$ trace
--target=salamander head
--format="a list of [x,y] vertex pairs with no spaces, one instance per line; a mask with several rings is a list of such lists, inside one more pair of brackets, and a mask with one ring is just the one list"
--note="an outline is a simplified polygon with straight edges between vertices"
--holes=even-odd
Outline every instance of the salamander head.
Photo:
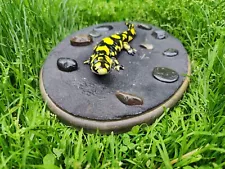
[[109,73],[111,68],[112,67],[108,64],[109,63],[103,60],[102,60],[100,61],[99,61],[93,64],[91,67],[92,72],[98,75],[105,75]]
[[100,75],[105,75],[109,73],[107,69],[105,68],[101,68],[97,69],[97,74]]

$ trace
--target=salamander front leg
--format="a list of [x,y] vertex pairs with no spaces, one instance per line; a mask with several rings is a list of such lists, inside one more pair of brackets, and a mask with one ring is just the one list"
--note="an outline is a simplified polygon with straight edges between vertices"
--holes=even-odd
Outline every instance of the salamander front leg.
[[137,50],[133,48],[126,42],[123,43],[124,48],[127,52],[128,54],[133,55],[135,54]]
[[113,58],[113,68],[118,71],[123,70],[124,70],[124,66],[119,64],[119,61],[115,58]]
[[86,64],[90,64],[90,59],[86,60],[82,63]]

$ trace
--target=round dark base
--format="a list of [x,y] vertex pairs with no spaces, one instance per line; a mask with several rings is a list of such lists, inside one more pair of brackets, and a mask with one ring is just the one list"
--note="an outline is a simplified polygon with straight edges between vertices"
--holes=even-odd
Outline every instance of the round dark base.
[[[102,38],[118,32],[126,31],[126,26],[121,23],[109,23],[93,26],[79,31],[68,37],[64,40],[51,52],[44,65],[40,73],[40,87],[43,98],[52,112],[53,112],[66,123],[75,127],[93,131],[99,130],[101,132],[107,133],[112,131],[117,132],[122,132],[127,131],[136,125],[144,123],[150,124],[154,122],[156,118],[162,114],[165,108],[173,107],[182,96],[188,86],[190,71],[190,65],[186,51],[181,43],[175,38],[167,33],[164,36],[156,34],[158,29],[160,33],[164,32],[158,28],[150,25],[151,29],[144,29],[139,26],[140,23],[134,23],[137,31],[137,37],[129,44],[137,50],[137,53],[133,56],[128,55],[125,51],[121,52],[118,59],[121,64],[126,68],[120,72],[114,71],[105,76],[98,76],[92,73],[88,65],[83,65],[83,61],[87,59],[92,53],[93,48]],[[112,25],[112,29],[108,30],[101,29],[102,36],[93,38],[93,43],[82,46],[72,46],[70,41],[74,36],[87,34],[99,26],[105,25]],[[117,91],[123,93],[134,94],[143,99],[143,104],[139,105],[127,105],[121,102],[116,96]],[[78,66],[78,70],[68,69],[68,72],[58,69],[56,61],[60,58],[69,58],[77,61]],[[154,75],[151,74],[163,67],[163,71],[171,68],[173,76],[167,77],[168,73],[164,73],[165,78],[161,76],[161,71]],[[153,45],[153,49],[145,49],[139,46],[143,43]],[[175,47],[180,53],[173,50],[167,56],[162,52]]]

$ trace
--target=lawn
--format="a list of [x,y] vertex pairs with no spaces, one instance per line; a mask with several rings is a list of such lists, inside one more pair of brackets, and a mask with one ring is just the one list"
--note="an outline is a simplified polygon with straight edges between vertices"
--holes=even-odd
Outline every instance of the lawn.
[[[0,168],[9,169],[29,168],[52,169],[62,168],[87,169],[123,168],[136,169],[150,168],[154,169],[161,168],[183,168],[187,169],[198,168],[225,168],[225,72],[225,0],[219,0],[108,0],[0,0],[0,139]],[[191,82],[187,91],[181,101],[172,109],[168,110],[152,125],[135,126],[130,132],[117,135],[113,133],[108,135],[94,134],[87,134],[82,130],[78,131],[61,123],[50,111],[42,99],[39,88],[39,71],[46,57],[53,47],[71,33],[88,26],[102,22],[125,21],[125,20],[145,22],[161,27],[182,41],[190,56],[192,69]]]

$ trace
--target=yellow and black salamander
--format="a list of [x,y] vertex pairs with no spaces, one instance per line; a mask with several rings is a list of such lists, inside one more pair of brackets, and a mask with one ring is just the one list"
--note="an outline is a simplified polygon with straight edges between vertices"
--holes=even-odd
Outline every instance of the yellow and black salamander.
[[127,30],[121,33],[114,34],[108,37],[103,38],[94,48],[93,54],[91,56],[88,60],[84,61],[84,64],[89,64],[92,72],[99,75],[105,75],[109,73],[112,68],[118,71],[123,69],[125,68],[121,65],[120,65],[116,57],[121,50],[124,49],[129,53],[127,54],[134,55],[136,51],[136,50],[129,45],[128,43],[133,40],[136,34],[136,31],[133,24],[129,23],[126,23],[126,24],[128,28]]

